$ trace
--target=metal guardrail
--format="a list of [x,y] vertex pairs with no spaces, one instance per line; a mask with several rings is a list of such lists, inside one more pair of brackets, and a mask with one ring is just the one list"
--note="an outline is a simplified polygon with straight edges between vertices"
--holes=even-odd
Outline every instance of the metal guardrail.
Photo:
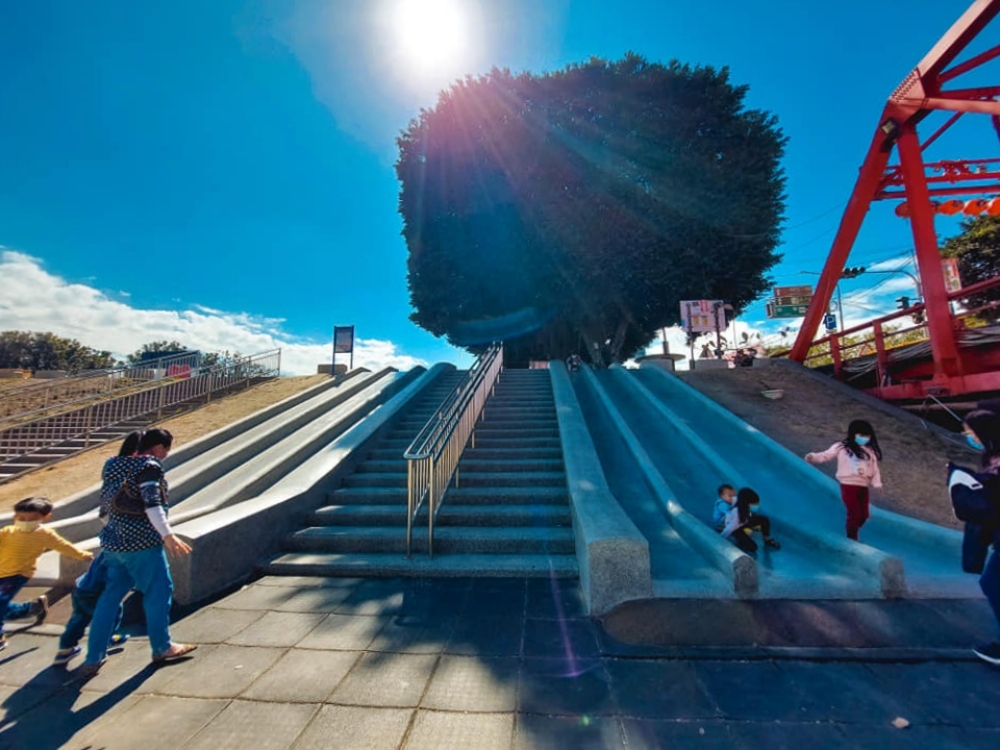
[[464,381],[446,401],[436,415],[423,427],[404,454],[408,464],[408,486],[406,539],[407,557],[411,557],[413,527],[417,515],[426,500],[428,508],[428,555],[432,557],[435,519],[452,479],[458,484],[458,463],[470,439],[475,447],[475,427],[487,399],[494,389],[503,367],[503,344],[495,344],[476,361]]
[[6,391],[0,399],[0,421],[24,420],[55,408],[63,408],[86,400],[103,399],[117,392],[133,389],[164,378],[198,370],[202,356],[199,352],[185,352],[140,363],[33,383]]
[[166,408],[201,398],[210,401],[213,393],[245,383],[249,387],[253,381],[278,376],[280,369],[280,348],[247,357],[234,358],[204,370],[197,370],[162,379],[152,388],[89,404],[80,408],[16,424],[0,429],[0,465],[15,458],[26,456],[70,440],[79,451],[106,441],[107,437],[101,435],[101,431],[138,418],[154,415],[159,419]]

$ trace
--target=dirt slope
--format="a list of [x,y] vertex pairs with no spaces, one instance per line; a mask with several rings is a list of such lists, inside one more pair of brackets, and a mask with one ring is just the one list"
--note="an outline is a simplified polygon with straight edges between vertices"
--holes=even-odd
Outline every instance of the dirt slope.
[[[874,498],[875,504],[890,510],[954,528],[961,526],[953,517],[946,489],[945,463],[949,460],[974,467],[979,459],[972,451],[941,436],[936,430],[925,428],[916,417],[883,403],[874,408],[860,400],[857,394],[837,383],[817,379],[800,367],[783,363],[765,368],[745,368],[678,373],[682,379],[796,454],[822,450],[845,437],[848,424],[852,419],[866,419],[873,424],[884,454],[882,472],[885,489],[881,500]],[[769,400],[760,395],[765,388],[785,389],[781,400]],[[836,464],[830,463],[819,468],[833,476]]]
[[[208,405],[156,425],[170,430],[174,436],[176,446],[182,445],[295,394],[304,389],[329,379],[329,374],[297,377],[283,377],[219,399]],[[93,449],[0,485],[0,510],[7,510],[21,498],[34,495],[44,495],[56,502],[88,488],[99,481],[101,468],[106,459],[117,453],[118,442]]]

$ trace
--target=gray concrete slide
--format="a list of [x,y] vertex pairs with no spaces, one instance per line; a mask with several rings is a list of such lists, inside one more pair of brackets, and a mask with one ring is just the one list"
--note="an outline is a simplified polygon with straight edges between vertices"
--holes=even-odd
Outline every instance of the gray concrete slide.
[[[171,522],[176,525],[233,505],[259,495],[274,485],[424,372],[424,368],[418,367],[401,373],[389,367],[374,373],[361,369],[296,395],[178,449],[165,462],[171,484]],[[59,505],[60,518],[50,525],[71,541],[92,544],[101,524],[98,518],[99,484]],[[40,563],[36,583],[58,581],[58,559],[48,553]]]
[[[645,366],[638,371],[626,374],[654,400],[657,415],[665,414],[678,425],[673,433],[686,432],[685,451],[702,455],[699,450],[690,450],[692,435],[707,445],[739,474],[731,482],[745,482],[759,491],[768,513],[779,523],[776,533],[816,533],[843,539],[845,513],[835,481],[674,376],[655,366]],[[959,571],[961,536],[959,532],[873,507],[871,518],[861,531],[860,536],[865,545],[882,551],[902,563],[908,596],[941,597],[976,596],[978,589],[975,578]],[[795,544],[767,556],[776,564],[787,551],[797,552]],[[707,500],[699,504],[699,511],[707,518],[711,508]],[[813,549],[807,549],[817,563],[823,564],[825,557]],[[714,488],[709,487],[709,500],[714,494]],[[719,463],[708,462],[718,471]]]
[[[605,395],[608,406],[640,445],[642,475],[648,485],[650,472],[668,487],[673,501],[684,513],[666,508],[674,527],[699,555],[686,554],[687,565],[699,565],[698,557],[709,560],[727,577],[744,569],[719,564],[719,554],[736,549],[710,529],[711,512],[718,484],[725,482],[755,486],[764,498],[764,509],[774,520],[774,534],[784,545],[779,552],[762,546],[752,561],[759,591],[734,583],[736,595],[775,598],[859,598],[900,595],[904,587],[901,563],[896,557],[866,544],[853,543],[843,538],[826,517],[815,519],[802,487],[793,474],[775,465],[772,448],[752,441],[755,452],[735,439],[732,424],[710,412],[691,389],[661,393],[672,385],[661,371],[630,372],[621,368],[596,373],[592,382]],[[634,491],[615,491],[621,503],[637,506]],[[686,527],[694,517],[704,533],[696,536]],[[671,585],[656,575],[660,588],[670,591]],[[652,525],[636,523],[642,528],[659,533]],[[599,452],[610,452],[608,445],[599,445]],[[608,477],[613,487],[622,479]],[[606,440],[616,439],[613,433],[605,432]],[[709,432],[706,423],[718,428]]]

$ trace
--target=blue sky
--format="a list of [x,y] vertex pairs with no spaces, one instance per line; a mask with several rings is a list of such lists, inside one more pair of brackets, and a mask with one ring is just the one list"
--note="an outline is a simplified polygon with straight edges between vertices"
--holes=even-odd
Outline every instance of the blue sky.
[[[750,84],[749,105],[774,111],[787,136],[787,216],[782,263],[773,272],[779,284],[809,283],[800,271],[820,270],[885,98],[967,6],[953,3],[887,0],[825,2],[718,0],[711,4],[658,0],[456,0],[462,21],[447,40],[435,39],[419,17],[402,18],[404,0],[173,0],[169,2],[34,0],[7,4],[0,13],[0,313],[0,329],[47,329],[123,354],[154,338],[175,338],[207,350],[288,347],[290,371],[310,371],[323,357],[333,324],[356,324],[362,343],[358,363],[403,365],[466,358],[409,322],[405,247],[396,210],[395,136],[450,80],[496,66],[541,72],[594,56],[619,57],[629,49],[654,60],[730,66],[734,82]],[[888,204],[875,204],[850,264],[905,263],[910,231]],[[904,277],[863,277],[845,284],[849,320],[889,308],[908,283]],[[995,156],[997,138],[982,117],[930,156],[958,158]],[[759,304],[745,313],[751,326],[764,319]],[[446,55],[456,36],[461,47]]]

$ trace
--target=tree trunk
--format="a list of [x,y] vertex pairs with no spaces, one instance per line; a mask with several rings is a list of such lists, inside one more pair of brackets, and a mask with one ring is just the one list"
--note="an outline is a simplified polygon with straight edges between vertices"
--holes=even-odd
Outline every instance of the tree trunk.
[[620,362],[620,356],[621,350],[625,342],[628,324],[626,321],[621,321],[618,325],[611,344],[611,354],[612,362]]

